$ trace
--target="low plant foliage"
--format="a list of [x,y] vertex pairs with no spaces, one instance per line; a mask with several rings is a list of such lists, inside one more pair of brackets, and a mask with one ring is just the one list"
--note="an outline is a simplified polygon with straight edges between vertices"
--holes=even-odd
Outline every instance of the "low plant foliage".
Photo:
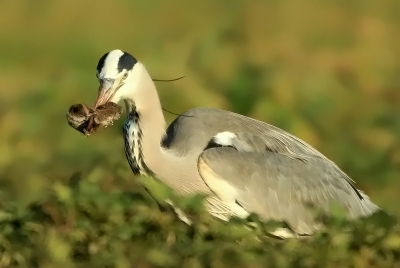
[[[170,189],[150,178],[143,178],[142,182],[150,189],[157,201],[141,190],[130,190],[123,186],[103,188],[98,182],[91,182],[76,175],[66,182],[52,182],[44,199],[23,205],[2,200],[0,214],[0,267],[71,267],[400,267],[400,233],[395,217],[380,212],[367,219],[351,222],[344,220],[339,213],[325,220],[326,227],[312,237],[282,240],[269,236],[267,231],[277,226],[276,222],[261,223],[255,215],[249,216],[255,225],[250,229],[244,220],[234,218],[227,223],[216,220],[207,214],[202,205],[203,196],[180,197],[174,196]],[[164,198],[171,198],[193,219],[193,225],[189,226],[179,220],[173,211],[163,202]]]

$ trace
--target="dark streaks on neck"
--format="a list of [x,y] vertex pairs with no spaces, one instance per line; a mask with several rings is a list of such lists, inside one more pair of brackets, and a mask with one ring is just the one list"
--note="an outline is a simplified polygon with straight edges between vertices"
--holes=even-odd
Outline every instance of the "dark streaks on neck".
[[125,153],[128,161],[134,174],[137,175],[153,176],[154,174],[146,164],[144,161],[142,146],[142,141],[143,135],[142,131],[140,127],[140,115],[136,108],[135,103],[131,102],[126,106],[129,106],[128,115],[126,121],[124,125],[123,130]]

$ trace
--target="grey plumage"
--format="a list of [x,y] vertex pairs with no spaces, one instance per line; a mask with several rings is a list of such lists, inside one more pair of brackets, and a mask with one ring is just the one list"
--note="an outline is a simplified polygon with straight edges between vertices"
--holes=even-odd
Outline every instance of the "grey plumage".
[[[227,111],[208,108],[198,108],[187,111],[169,126],[163,145],[181,152],[186,152],[181,157],[187,157],[194,153],[194,159],[198,156],[212,171],[238,191],[236,200],[247,212],[254,212],[267,219],[285,220],[300,234],[312,234],[318,226],[314,223],[312,212],[309,208],[309,204],[328,210],[335,203],[343,207],[350,219],[371,214],[378,208],[361,191],[357,190],[350,178],[333,163],[309,145],[286,132],[280,129],[265,123]],[[224,131],[228,131],[236,134],[231,146],[207,146],[214,136]],[[204,130],[200,136],[198,132],[199,129]],[[200,169],[200,173],[203,177],[207,174],[202,174]]]
[[[110,89],[100,89],[98,105],[106,101],[117,102],[125,99],[128,115],[124,128],[125,152],[134,173],[155,176],[181,194],[203,193],[209,195],[206,206],[213,216],[226,220],[233,215],[245,217],[253,211],[265,219],[285,220],[295,230],[296,234],[312,234],[320,227],[314,222],[310,204],[327,211],[333,203],[340,205],[350,219],[366,216],[379,209],[367,196],[356,188],[352,180],[331,161],[303,141],[276,127],[260,121],[227,111],[209,108],[197,108],[187,111],[175,119],[167,129],[156,89],[144,66],[135,60],[129,62],[136,62],[132,69],[119,71],[118,58],[128,59],[130,55],[118,50],[113,50],[102,61],[108,64],[98,70],[99,79],[112,79],[114,86]],[[110,94],[107,90],[114,90]],[[102,95],[112,96],[106,98]]]

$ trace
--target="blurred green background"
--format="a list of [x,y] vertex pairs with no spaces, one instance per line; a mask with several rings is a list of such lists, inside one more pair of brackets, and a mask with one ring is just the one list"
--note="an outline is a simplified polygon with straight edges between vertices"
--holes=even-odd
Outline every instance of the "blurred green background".
[[[40,199],[48,183],[67,179],[76,172],[81,172],[85,177],[100,176],[104,185],[111,181],[135,181],[124,155],[121,128],[123,121],[88,138],[81,135],[66,124],[65,115],[70,105],[81,102],[93,103],[97,92],[95,69],[98,59],[106,52],[118,48],[129,52],[145,64],[153,78],[170,79],[185,75],[184,79],[169,83],[156,83],[164,108],[179,114],[192,107],[206,106],[232,110],[275,125],[305,140],[339,165],[379,205],[395,213],[400,199],[400,148],[399,144],[400,126],[400,4],[398,0],[374,1],[324,1],[310,0],[298,1],[254,0],[232,1],[157,1],[153,0],[133,1],[97,1],[3,0],[0,4],[0,181],[4,196],[23,202]],[[174,119],[175,115],[165,114],[168,122]]]

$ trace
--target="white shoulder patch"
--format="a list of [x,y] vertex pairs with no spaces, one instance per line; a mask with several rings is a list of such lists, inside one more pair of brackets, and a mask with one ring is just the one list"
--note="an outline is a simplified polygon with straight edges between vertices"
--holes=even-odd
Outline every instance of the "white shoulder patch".
[[233,144],[232,140],[236,138],[236,136],[235,134],[231,132],[225,131],[226,132],[221,132],[216,135],[213,137],[213,141],[218,144],[224,146],[233,146]]

